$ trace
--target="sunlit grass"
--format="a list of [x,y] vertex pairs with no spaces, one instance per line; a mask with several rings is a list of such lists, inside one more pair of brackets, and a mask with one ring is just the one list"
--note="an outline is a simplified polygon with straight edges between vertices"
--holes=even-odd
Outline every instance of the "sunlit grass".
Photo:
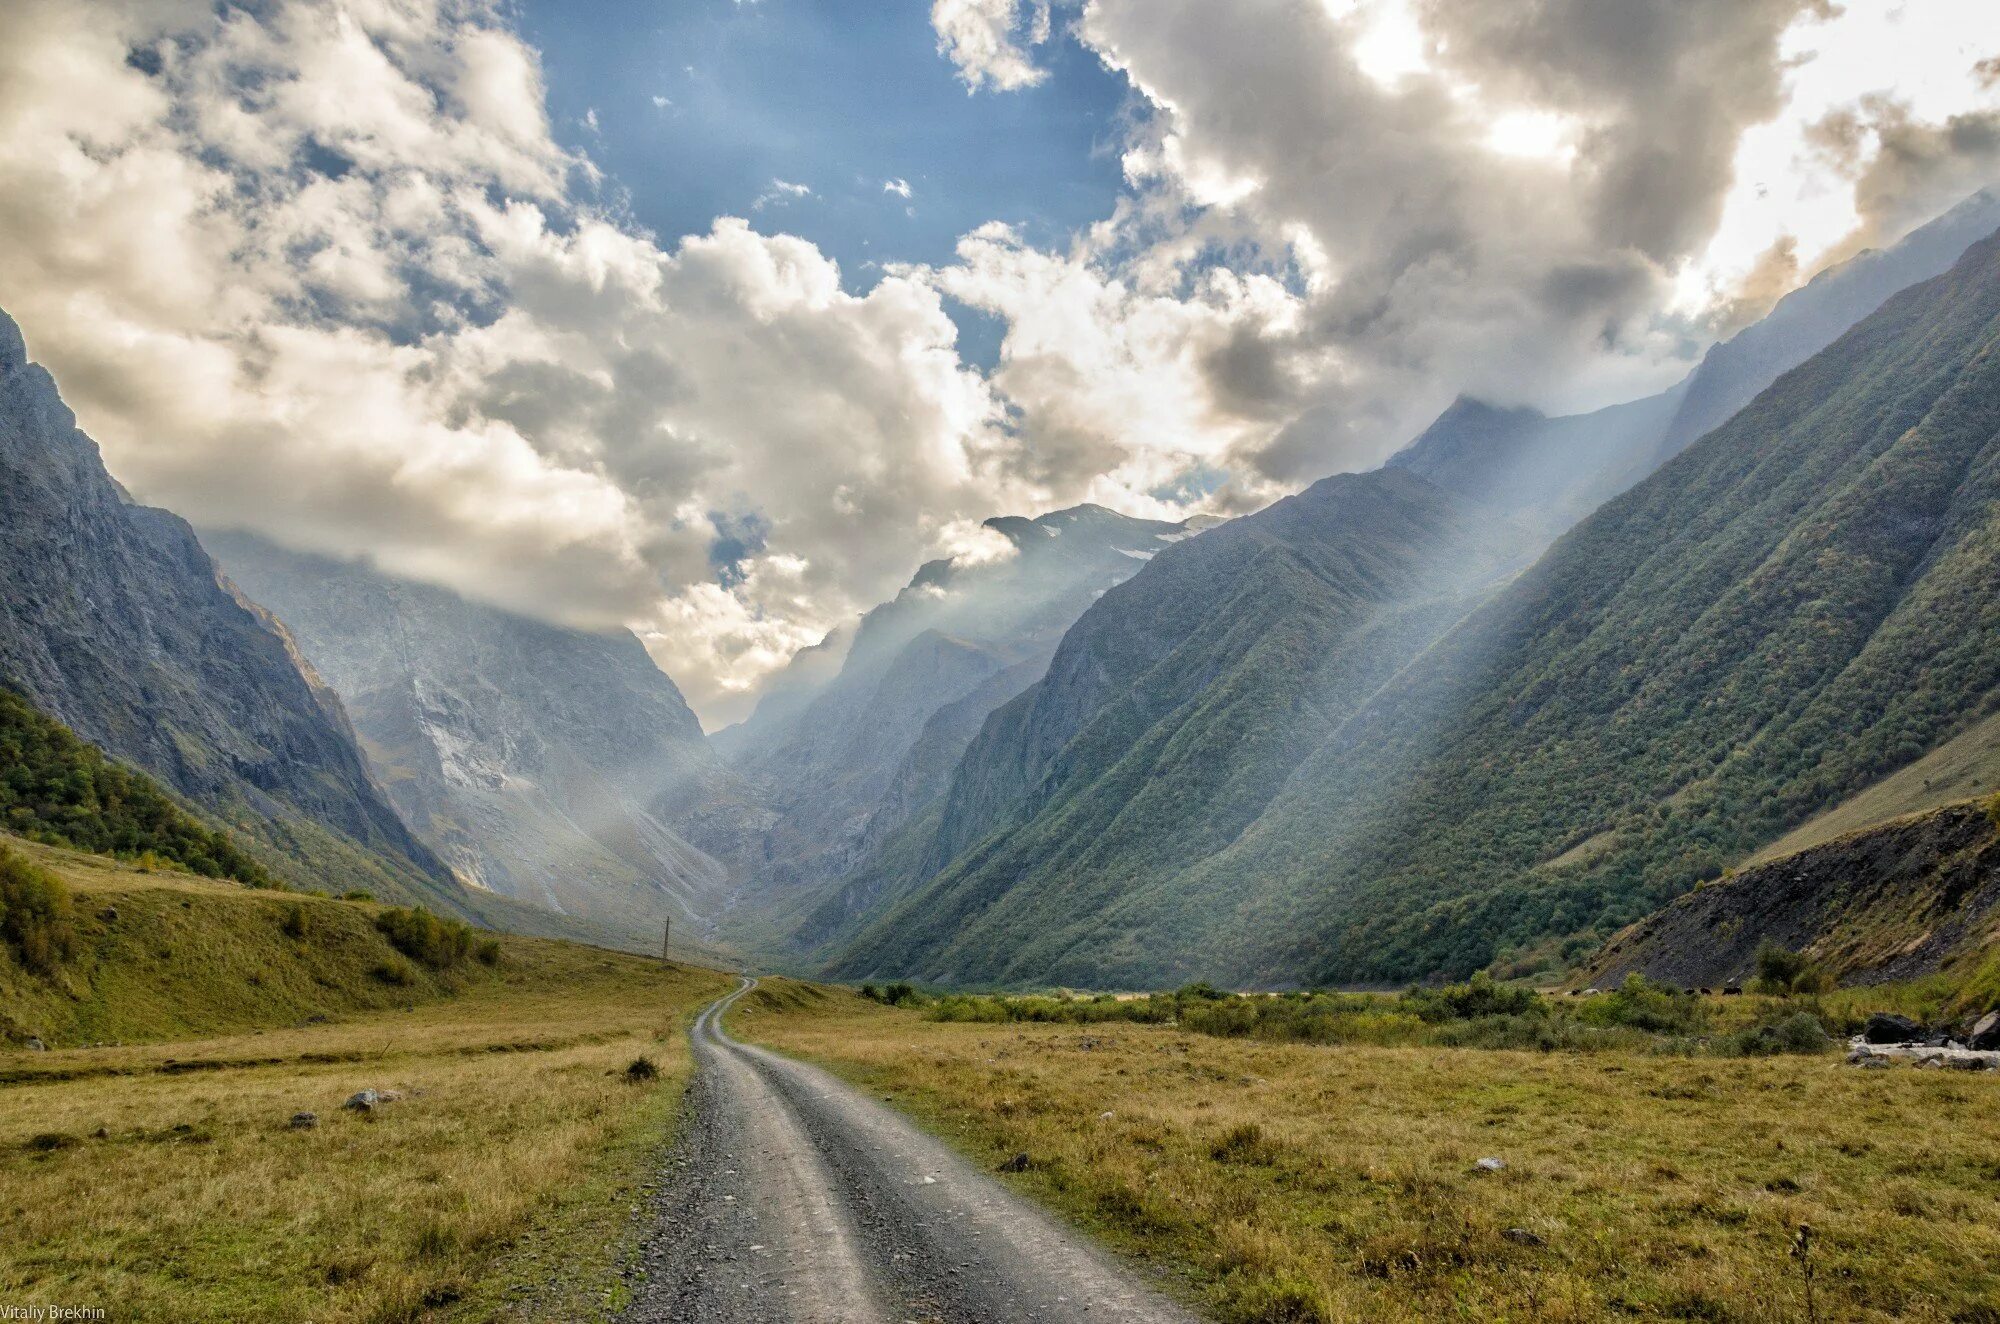
[[[1398,1320],[1805,1319],[1802,1278],[1790,1249],[1800,1223],[1811,1224],[1820,1320],[1979,1320],[2000,1318],[2000,1078],[1951,1072],[1855,1070],[1836,1057],[1735,1059],[1265,1043],[1190,1035],[1168,1027],[943,1024],[841,995],[819,1004],[747,1005],[734,1019],[739,1033],[827,1064],[911,1110],[993,1170],[1025,1168],[1005,1178],[1180,1276],[1225,1318],[1239,1321]],[[1480,1157],[1503,1159],[1503,1172],[1477,1172]]]
[[[402,1320],[449,1308],[484,1319],[505,1311],[516,1287],[524,1312],[572,1320],[607,1305],[608,1268],[649,1157],[667,1137],[689,1069],[683,1026],[692,1011],[730,985],[722,974],[564,944],[505,938],[498,966],[397,990],[408,1006],[313,1013],[316,1019],[149,1045],[0,1053],[0,1304],[103,1306],[114,1320]],[[272,898],[169,880],[157,896],[125,878],[116,930],[129,933],[155,908],[168,918],[240,914],[262,936]],[[206,987],[213,1015],[237,1015],[220,983],[236,965],[225,934],[210,931],[179,967]],[[97,1022],[145,1026],[147,1011],[124,1012],[116,976],[100,967],[87,995]],[[342,1110],[343,1099],[366,1087],[403,1095],[367,1115]],[[371,983],[329,973],[321,994],[337,1007],[345,987],[372,999]],[[344,935],[356,960],[374,956],[349,925],[338,930],[328,909],[325,931]],[[660,1065],[657,1079],[634,1083],[625,1070],[641,1054]],[[313,976],[273,968],[266,983],[305,990]],[[298,959],[309,971],[339,964],[325,951]],[[317,1127],[293,1129],[297,1112],[317,1114]],[[283,962],[287,949],[272,945],[263,960]]]

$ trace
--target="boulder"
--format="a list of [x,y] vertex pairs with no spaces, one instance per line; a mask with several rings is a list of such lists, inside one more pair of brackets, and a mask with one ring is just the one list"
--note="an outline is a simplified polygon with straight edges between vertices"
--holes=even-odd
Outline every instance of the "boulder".
[[1527,1229],[1518,1227],[1508,1227],[1502,1234],[1505,1240],[1518,1245],[1533,1247],[1538,1247],[1545,1244],[1544,1239],[1538,1235]]
[[1482,1157],[1475,1162],[1474,1169],[1479,1172],[1499,1172],[1505,1170],[1507,1165],[1502,1159],[1495,1157]]
[[382,1099],[375,1089],[364,1089],[349,1097],[342,1105],[344,1109],[363,1113],[372,1112]]
[[1923,1027],[1907,1017],[1891,1013],[1876,1013],[1870,1015],[1863,1028],[1862,1036],[1865,1041],[1872,1044],[1885,1044],[1918,1042],[1923,1039]]
[[1993,1011],[1986,1014],[1976,1022],[1967,1040],[1967,1047],[1977,1051],[2000,1051],[2000,1011]]
[[290,1129],[303,1130],[316,1128],[319,1120],[316,1113],[304,1111],[293,1114],[289,1123]]
[[37,1037],[30,1037],[27,1041],[25,1046],[27,1050],[33,1052],[44,1052],[48,1051],[47,1046],[41,1038]]

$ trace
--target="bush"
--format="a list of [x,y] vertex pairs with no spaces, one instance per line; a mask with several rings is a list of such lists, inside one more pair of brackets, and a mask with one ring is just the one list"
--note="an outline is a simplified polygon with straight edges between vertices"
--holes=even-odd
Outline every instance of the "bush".
[[22,965],[32,973],[45,976],[53,973],[74,955],[76,943],[73,906],[67,889],[61,881],[13,852],[0,851],[0,935],[13,949]]
[[296,940],[302,940],[307,937],[310,927],[309,918],[304,906],[295,903],[286,907],[280,921],[280,929],[284,936]]
[[433,969],[447,969],[462,963],[472,952],[475,942],[473,930],[461,921],[437,916],[421,907],[391,909],[376,917],[376,926],[396,949],[409,958]]
[[1830,991],[1834,980],[1818,964],[1803,954],[1792,952],[1768,941],[1760,946],[1756,955],[1757,976],[1754,985],[1756,991],[1773,995],[1805,994],[1814,995]]
[[660,1073],[657,1063],[651,1058],[643,1055],[631,1061],[624,1073],[627,1080],[633,1083],[644,1083],[656,1080]]
[[340,899],[345,901],[356,902],[373,902],[376,898],[372,892],[360,888],[342,893]]
[[861,991],[861,996],[888,1006],[921,1005],[924,1000],[919,992],[908,982],[899,982],[879,990],[873,985],[864,985]]
[[1403,996],[1406,1007],[1424,1021],[1431,1024],[1489,1016],[1518,1016],[1544,1014],[1546,1007],[1541,997],[1531,989],[1497,983],[1482,971],[1467,983],[1435,989],[1413,988]]
[[502,953],[500,944],[497,939],[488,939],[479,943],[475,954],[477,959],[480,963],[489,967],[497,967],[501,960]]
[[1656,1034],[1683,1035],[1698,1033],[1707,1025],[1708,1012],[1698,997],[1632,974],[1619,989],[1607,995],[1591,999],[1577,1013],[1583,1023],[1601,1026],[1624,1026]]
[[399,961],[386,961],[375,964],[369,972],[372,977],[383,984],[395,987],[406,987],[414,982],[414,973],[408,965]]

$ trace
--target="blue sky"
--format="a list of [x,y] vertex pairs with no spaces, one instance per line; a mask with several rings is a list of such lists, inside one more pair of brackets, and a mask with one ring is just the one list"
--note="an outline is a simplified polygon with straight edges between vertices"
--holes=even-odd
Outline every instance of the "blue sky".
[[[1035,54],[1047,81],[1016,93],[971,95],[938,51],[927,2],[860,4],[847,0],[612,0],[520,0],[520,31],[541,52],[556,135],[604,168],[609,195],[626,194],[634,218],[667,241],[707,230],[716,215],[748,216],[759,231],[801,234],[838,260],[849,289],[867,289],[877,278],[876,262],[947,262],[958,236],[991,219],[1015,224],[1036,245],[1061,247],[1071,232],[1109,215],[1121,185],[1117,129],[1129,103],[1126,83],[1061,31]],[[968,359],[990,366],[999,328],[955,306]],[[810,187],[811,196],[774,195],[774,180]],[[884,189],[891,179],[908,183],[909,199]]]

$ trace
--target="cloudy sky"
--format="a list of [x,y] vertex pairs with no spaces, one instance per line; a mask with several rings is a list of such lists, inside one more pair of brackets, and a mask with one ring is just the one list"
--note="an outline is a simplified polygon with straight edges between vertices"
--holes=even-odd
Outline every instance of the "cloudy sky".
[[252,527],[298,548],[351,555],[549,620],[636,629],[712,726],[737,717],[789,654],[899,587],[925,557],[983,549],[977,522],[1090,500],[1148,516],[1250,509],[1327,473],[1374,465],[1462,392],[1556,410],[1608,403],[1671,383],[1704,349],[1829,261],[1901,233],[2000,175],[2000,4],[1977,0],[981,0],[864,4],[851,0],[261,0],[9,0],[0,7],[0,299],[133,492],[205,524]]

